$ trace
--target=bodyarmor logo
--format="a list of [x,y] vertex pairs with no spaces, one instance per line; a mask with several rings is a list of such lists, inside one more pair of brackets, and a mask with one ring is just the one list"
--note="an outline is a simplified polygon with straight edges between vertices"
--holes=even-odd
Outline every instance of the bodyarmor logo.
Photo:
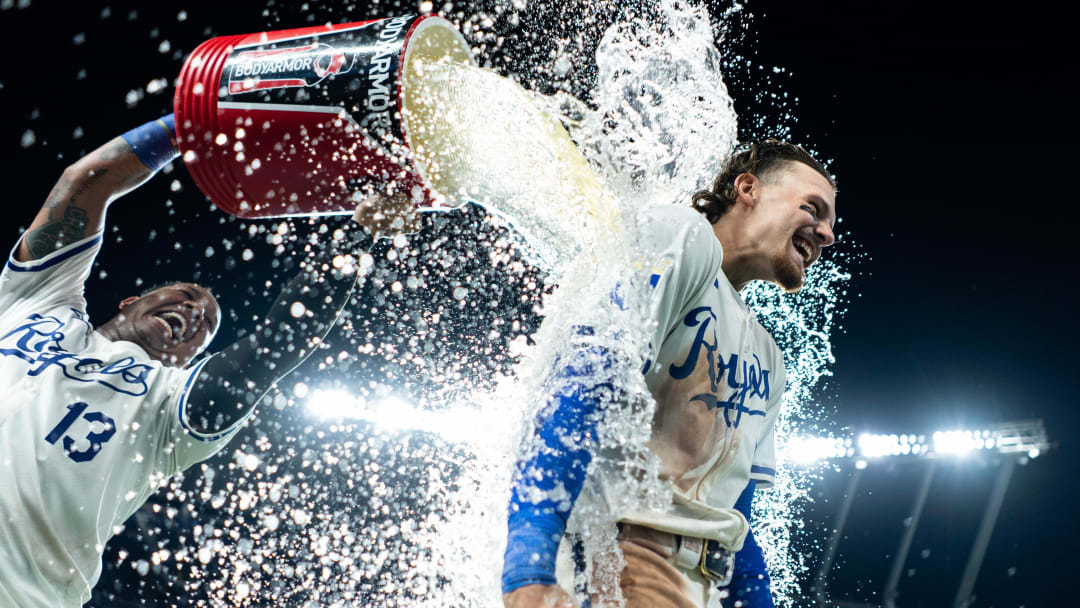
[[[686,359],[683,363],[670,365],[669,372],[674,379],[686,379],[694,370],[702,357],[702,350],[707,363],[711,391],[693,396],[689,401],[701,401],[710,410],[720,407],[724,409],[724,419],[728,427],[738,427],[744,414],[755,416],[765,416],[764,409],[752,409],[745,405],[747,398],[758,398],[767,402],[770,396],[769,371],[764,369],[757,355],[753,354],[753,361],[739,358],[739,354],[733,353],[725,360],[719,352],[715,328],[716,314],[708,307],[698,307],[689,312],[682,323],[689,327],[697,327],[697,332]],[[726,400],[721,400],[718,395],[725,384],[730,394]],[[722,383],[726,375],[726,382]]]
[[396,73],[396,60],[402,46],[398,40],[404,27],[409,21],[410,17],[400,17],[389,20],[379,34],[375,48],[367,68],[368,92],[363,104],[367,111],[360,125],[379,138],[385,137],[391,127],[391,109],[396,106],[396,89],[392,75]]
[[352,57],[345,52],[324,43],[316,43],[292,48],[240,52],[236,57],[229,76],[229,94],[236,94],[269,89],[312,86],[331,76],[348,72],[352,66]]

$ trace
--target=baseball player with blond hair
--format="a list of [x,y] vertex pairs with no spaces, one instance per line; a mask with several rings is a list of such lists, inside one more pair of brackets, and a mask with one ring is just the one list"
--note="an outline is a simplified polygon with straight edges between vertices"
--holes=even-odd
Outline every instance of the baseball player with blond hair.
[[[692,207],[649,208],[641,217],[644,269],[663,269],[637,278],[634,283],[650,290],[651,343],[643,374],[657,405],[649,446],[661,460],[661,478],[672,483],[673,502],[664,510],[619,513],[619,545],[625,560],[619,583],[627,608],[769,608],[773,605],[763,556],[749,526],[754,488],[771,486],[775,473],[775,425],[784,391],[785,372],[782,354],[738,293],[750,281],[769,281],[792,293],[802,287],[806,270],[834,240],[836,184],[825,168],[801,147],[768,139],[748,146],[731,157],[711,189],[695,193]],[[541,448],[519,463],[508,516],[509,531],[502,578],[505,605],[509,608],[562,608],[576,605],[555,579],[555,557],[570,513],[580,492],[596,445],[596,424],[601,415],[618,415],[618,379],[596,383],[596,370],[613,356],[581,339],[580,354],[555,371],[562,384],[538,420],[535,440]],[[611,599],[592,595],[593,606]]]

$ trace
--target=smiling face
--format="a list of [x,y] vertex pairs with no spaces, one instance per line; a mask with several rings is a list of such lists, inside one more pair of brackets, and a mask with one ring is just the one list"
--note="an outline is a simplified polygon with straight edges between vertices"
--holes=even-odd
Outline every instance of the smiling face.
[[798,291],[803,285],[807,268],[820,257],[822,249],[834,243],[833,227],[836,220],[835,191],[827,179],[820,173],[806,164],[798,162],[787,162],[784,166],[759,179],[753,193],[755,200],[747,227],[761,255],[755,278],[776,283],[788,292]]
[[120,303],[120,313],[100,328],[110,339],[130,341],[140,346],[152,358],[170,366],[183,367],[207,347],[219,327],[220,319],[220,308],[214,296],[201,286],[189,283],[174,283],[154,290],[141,296],[128,298]]

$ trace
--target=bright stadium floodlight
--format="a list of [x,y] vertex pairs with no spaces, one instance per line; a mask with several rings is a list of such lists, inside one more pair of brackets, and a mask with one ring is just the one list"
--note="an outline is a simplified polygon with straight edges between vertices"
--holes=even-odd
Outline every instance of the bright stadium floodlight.
[[929,438],[919,434],[887,434],[861,433],[855,439],[849,438],[801,436],[793,437],[784,444],[783,450],[789,460],[797,465],[809,465],[826,460],[855,459],[860,463],[886,458],[937,458],[962,457],[978,453],[1022,454],[1031,459],[1038,457],[1050,447],[1042,420],[1007,423],[984,429],[957,429],[936,431]]
[[822,460],[837,458],[841,458],[847,455],[847,450],[844,438],[816,437],[798,437],[792,439],[788,444],[788,453],[792,460],[802,464],[807,464]]
[[410,404],[401,398],[391,396],[382,399],[370,405],[359,417],[373,423],[383,429],[391,431],[423,430],[423,414]]
[[934,432],[933,438],[934,451],[940,454],[950,454],[963,456],[980,447],[977,441],[973,440],[971,431],[955,431]]
[[[355,420],[368,422],[385,431],[396,433],[401,432],[425,432],[438,435],[448,441],[459,443],[481,444],[499,440],[503,433],[491,432],[492,428],[502,428],[508,421],[499,419],[497,414],[492,412],[482,413],[479,408],[468,404],[457,404],[441,409],[422,409],[396,396],[367,400],[340,389],[316,389],[303,392],[308,412],[316,418],[327,421]],[[513,414],[507,409],[507,415]]]
[[363,399],[360,399],[344,390],[338,389],[327,390],[323,389],[317,389],[307,394],[306,405],[307,410],[316,417],[322,419],[355,419],[362,418],[365,410]]
[[399,397],[391,396],[369,402],[364,398],[355,396],[343,389],[315,389],[305,396],[307,411],[317,418],[325,420],[361,420],[370,422],[389,431],[415,430],[420,428],[416,423],[423,418],[417,416],[417,409]]
[[873,459],[891,455],[898,455],[900,452],[900,446],[899,441],[896,435],[888,435],[864,433],[859,436],[858,441],[859,454],[864,458]]

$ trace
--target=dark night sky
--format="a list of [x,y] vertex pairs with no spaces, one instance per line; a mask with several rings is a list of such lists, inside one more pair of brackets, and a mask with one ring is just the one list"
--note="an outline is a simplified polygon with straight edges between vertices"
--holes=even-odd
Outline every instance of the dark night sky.
[[[835,377],[821,399],[851,431],[916,432],[1042,417],[1058,449],[1017,472],[1011,489],[994,550],[1019,571],[1015,582],[1029,591],[999,596],[1003,604],[1036,606],[1064,600],[1072,556],[1058,548],[1079,537],[1070,506],[1078,490],[1068,463],[1077,454],[1073,437],[1080,428],[1075,412],[1077,331],[1073,319],[1078,195],[1071,182],[1076,119],[1066,106],[1076,69],[1066,17],[1044,4],[821,2],[749,2],[754,63],[788,68],[782,87],[799,98],[793,135],[830,157],[841,188],[838,204],[844,230],[869,257],[859,265],[843,333],[835,336]],[[8,218],[0,233],[8,244],[30,220],[64,164],[117,133],[171,110],[171,88],[127,108],[124,94],[160,77],[173,78],[185,53],[209,36],[303,25],[300,9],[273,9],[282,22],[268,20],[261,1],[215,3],[229,12],[219,16],[214,2],[172,3],[154,10],[132,0],[110,3],[112,16],[101,19],[102,3],[33,2],[26,8],[10,8],[5,0],[0,15],[0,110]],[[193,238],[192,252],[201,251],[198,221],[219,224],[181,170],[117,205],[110,215],[130,242],[109,246],[118,269],[108,266],[113,291],[91,287],[90,295],[133,289],[131,276],[150,277],[162,271],[149,262],[126,257],[148,228],[177,224],[177,239]],[[318,20],[350,21],[366,15],[322,9]],[[161,214],[198,207],[197,219],[179,221]],[[147,259],[168,255],[169,239],[161,238]],[[754,104],[733,87],[738,112]],[[26,149],[19,142],[29,128],[37,141]],[[184,191],[169,195],[168,183],[181,178]],[[157,49],[164,38],[172,47],[164,55]],[[171,197],[173,207],[162,207],[161,197]]]
[[[1067,110],[1067,39],[1058,16],[1039,6],[962,4],[840,2],[780,4],[765,10],[759,26],[761,63],[785,65],[795,73],[789,87],[801,96],[797,133],[834,157],[841,190],[838,202],[844,226],[872,257],[856,280],[857,293],[844,322],[846,333],[836,338],[835,402],[838,419],[856,431],[896,432],[967,427],[1008,420],[1042,418],[1060,450],[1016,473],[992,549],[1027,572],[1001,590],[1001,605],[1051,605],[1073,595],[1054,560],[1067,556],[1051,538],[1076,539],[1072,503],[1078,492],[1069,463],[1075,453],[1076,342],[1070,248],[1078,218],[1069,149],[1076,130]],[[1003,573],[987,560],[981,581]],[[954,506],[932,508],[928,512],[947,519]],[[969,502],[987,495],[985,486],[966,497]],[[971,536],[956,540],[962,557]],[[884,541],[891,550],[895,536]]]

